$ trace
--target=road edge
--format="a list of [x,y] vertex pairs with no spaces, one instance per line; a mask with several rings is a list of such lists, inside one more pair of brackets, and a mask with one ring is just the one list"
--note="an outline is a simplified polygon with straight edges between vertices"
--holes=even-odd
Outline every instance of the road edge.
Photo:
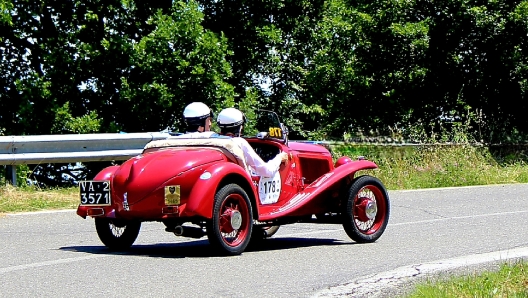
[[324,289],[316,293],[313,297],[379,297],[394,296],[395,292],[401,294],[402,290],[409,290],[409,284],[428,277],[444,272],[459,271],[464,268],[477,268],[484,265],[489,266],[516,260],[528,260],[528,247],[521,247],[519,248],[476,254],[430,262],[405,266],[388,271],[358,278],[344,284]]

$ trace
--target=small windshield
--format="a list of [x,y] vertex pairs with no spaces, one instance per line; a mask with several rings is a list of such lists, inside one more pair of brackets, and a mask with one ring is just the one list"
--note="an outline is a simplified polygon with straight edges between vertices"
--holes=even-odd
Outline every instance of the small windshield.
[[283,134],[281,123],[278,116],[275,112],[264,110],[257,110],[256,113],[256,127],[259,132],[264,132],[268,133],[268,137],[284,140],[286,138]]

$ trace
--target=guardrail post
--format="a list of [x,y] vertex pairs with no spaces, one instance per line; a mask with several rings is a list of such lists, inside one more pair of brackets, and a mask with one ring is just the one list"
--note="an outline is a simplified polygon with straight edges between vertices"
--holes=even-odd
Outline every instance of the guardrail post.
[[6,168],[6,180],[9,180],[10,178],[12,186],[17,186],[16,165],[7,165]]

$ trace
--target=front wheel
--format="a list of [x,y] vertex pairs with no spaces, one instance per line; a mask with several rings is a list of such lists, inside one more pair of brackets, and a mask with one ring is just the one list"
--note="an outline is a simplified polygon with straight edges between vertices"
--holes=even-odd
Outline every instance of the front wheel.
[[210,244],[217,248],[223,253],[229,255],[238,255],[242,253],[249,243],[252,232],[253,217],[251,203],[246,193],[241,187],[236,184],[230,184],[221,188],[215,196],[212,219],[207,222],[207,234]]
[[343,205],[343,227],[348,236],[353,240],[360,243],[368,243],[376,241],[383,233],[388,223],[390,211],[390,205],[387,191],[379,179],[369,176],[361,176],[354,180],[349,190],[347,199]]
[[109,248],[115,250],[123,250],[129,248],[135,241],[139,233],[141,226],[141,222],[137,221],[128,221],[115,219],[103,218],[95,218],[95,224],[97,233],[101,241]]

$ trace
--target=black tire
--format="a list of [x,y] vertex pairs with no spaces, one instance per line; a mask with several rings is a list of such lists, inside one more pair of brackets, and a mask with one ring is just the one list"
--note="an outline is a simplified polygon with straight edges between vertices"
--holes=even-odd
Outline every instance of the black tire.
[[137,221],[128,221],[106,218],[95,218],[95,223],[97,234],[104,245],[113,250],[127,250],[134,243],[139,233],[141,226],[141,222]]
[[348,236],[353,240],[359,243],[370,243],[376,241],[384,232],[388,223],[390,212],[390,203],[386,189],[379,179],[367,175],[361,176],[355,179],[349,189],[348,196],[343,205],[343,227]]
[[230,184],[221,188],[215,196],[214,202],[212,219],[208,221],[206,230],[209,241],[212,246],[219,250],[220,254],[231,255],[239,255],[245,250],[251,239],[253,224],[253,217],[251,203],[245,191],[239,186],[235,184]]

